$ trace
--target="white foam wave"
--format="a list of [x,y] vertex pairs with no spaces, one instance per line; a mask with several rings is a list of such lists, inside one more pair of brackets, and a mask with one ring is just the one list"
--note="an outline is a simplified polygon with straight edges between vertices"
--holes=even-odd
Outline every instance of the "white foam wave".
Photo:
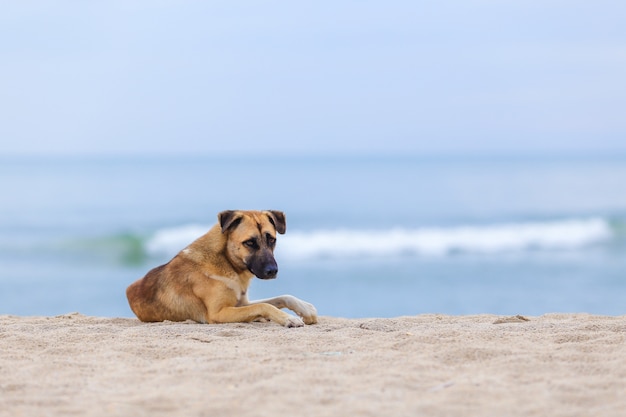
[[196,224],[191,224],[182,226],[162,229],[156,232],[152,237],[148,239],[145,245],[146,252],[150,255],[157,256],[162,255],[173,256],[192,242],[207,232],[210,227]]
[[576,249],[610,239],[612,233],[609,225],[602,219],[595,218],[584,220],[567,220],[550,222],[522,223],[481,226],[469,226],[444,228],[396,229],[385,231],[356,231],[352,230],[318,231],[310,233],[292,233],[286,242],[282,241],[281,250],[287,256],[308,258],[322,256],[330,257],[385,256],[403,254],[438,256],[459,252],[468,253],[499,253],[532,250],[567,250]]
[[[280,237],[277,252],[280,257],[295,259],[369,257],[378,257],[398,255],[441,256],[453,253],[472,253],[491,254],[537,250],[572,250],[611,240],[613,233],[607,221],[601,218],[590,218],[541,222],[533,222],[472,226],[407,229],[397,228],[389,230],[337,230],[291,231]],[[195,225],[160,230],[146,243],[146,251],[151,254],[166,254],[173,255],[207,231],[208,227]]]

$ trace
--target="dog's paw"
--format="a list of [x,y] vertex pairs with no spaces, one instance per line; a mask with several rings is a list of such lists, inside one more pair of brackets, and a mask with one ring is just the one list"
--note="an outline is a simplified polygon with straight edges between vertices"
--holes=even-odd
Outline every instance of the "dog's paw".
[[311,314],[313,315],[303,316],[302,316],[304,323],[308,325],[316,324],[318,322],[317,315],[318,314]]
[[297,299],[297,305],[294,311],[303,319],[304,323],[308,325],[317,323],[317,311],[315,307],[310,303]]
[[298,317],[288,316],[284,324],[284,326],[289,328],[294,327],[300,327],[304,326],[304,322]]

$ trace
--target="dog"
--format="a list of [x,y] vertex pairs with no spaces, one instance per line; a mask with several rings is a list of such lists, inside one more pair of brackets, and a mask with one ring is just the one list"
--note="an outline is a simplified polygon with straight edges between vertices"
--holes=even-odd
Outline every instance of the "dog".
[[[148,322],[193,320],[199,323],[232,323],[237,322],[272,321],[287,327],[300,327],[304,324],[317,324],[317,311],[313,305],[290,295],[249,302],[247,292],[250,282],[254,276],[265,280],[277,277],[278,269],[273,253],[276,242],[276,233],[284,234],[286,230],[286,220],[283,212],[273,210],[265,211],[226,210],[218,214],[218,222],[206,233],[181,251],[170,261],[149,271],[146,275],[129,286],[126,293],[131,309],[141,321]],[[280,309],[288,308],[301,317],[292,316]]]

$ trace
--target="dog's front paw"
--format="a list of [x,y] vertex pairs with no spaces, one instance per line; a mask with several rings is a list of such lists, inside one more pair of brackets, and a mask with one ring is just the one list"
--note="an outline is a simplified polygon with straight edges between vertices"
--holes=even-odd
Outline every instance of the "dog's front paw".
[[284,324],[284,326],[289,328],[294,327],[300,327],[304,326],[304,322],[298,317],[290,316],[289,315]]
[[314,324],[315,324],[318,322],[317,315],[315,312],[314,314],[305,316],[302,316],[305,324],[309,325]]
[[304,323],[308,325],[317,323],[317,311],[315,307],[310,303],[301,300],[297,300],[297,308],[293,310],[303,319]]

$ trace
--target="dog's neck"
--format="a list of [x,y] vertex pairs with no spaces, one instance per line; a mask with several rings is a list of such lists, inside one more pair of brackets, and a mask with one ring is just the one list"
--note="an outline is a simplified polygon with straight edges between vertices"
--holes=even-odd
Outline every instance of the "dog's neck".
[[246,279],[238,279],[238,277],[230,277],[205,273],[208,278],[218,281],[224,284],[229,288],[235,292],[237,298],[238,304],[242,303],[247,304],[247,290],[249,286],[249,282],[254,277],[252,276]]

